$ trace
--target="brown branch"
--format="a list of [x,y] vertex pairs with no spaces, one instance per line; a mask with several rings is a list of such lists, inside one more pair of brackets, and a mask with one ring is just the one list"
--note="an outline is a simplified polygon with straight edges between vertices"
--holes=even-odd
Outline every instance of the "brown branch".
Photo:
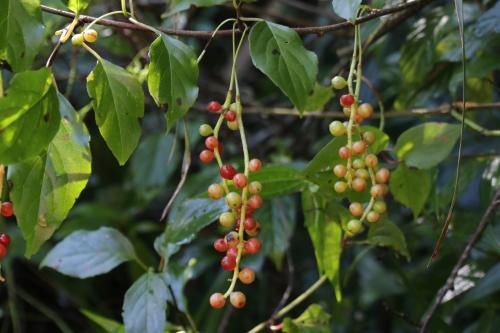
[[495,211],[500,205],[500,190],[495,195],[492,201],[482,217],[478,226],[470,238],[462,254],[450,274],[445,284],[437,293],[436,299],[424,317],[420,331],[420,333],[426,332],[427,327],[431,319],[437,310],[447,292],[452,289],[459,270],[464,264],[468,258],[472,249],[480,238],[483,232],[489,223]]
[[[372,12],[357,19],[354,24],[348,21],[330,25],[293,28],[296,32],[302,35],[309,34],[314,34],[321,35],[333,31],[340,30],[346,28],[352,28],[354,25],[369,21],[373,19],[391,14],[400,12],[420,6],[430,0],[419,0],[400,4],[393,7],[377,10],[372,10]],[[170,35],[208,39],[212,36],[213,31],[204,31],[182,30],[158,28],[158,30]],[[97,23],[101,25],[121,29],[125,29],[152,32],[145,28],[132,23],[106,19],[102,19]],[[74,13],[43,5],[41,5],[41,10],[45,12],[73,19],[75,15]],[[89,23],[97,19],[91,16],[81,15],[78,18],[80,23]],[[232,30],[221,30],[217,32],[216,36],[231,36]]]

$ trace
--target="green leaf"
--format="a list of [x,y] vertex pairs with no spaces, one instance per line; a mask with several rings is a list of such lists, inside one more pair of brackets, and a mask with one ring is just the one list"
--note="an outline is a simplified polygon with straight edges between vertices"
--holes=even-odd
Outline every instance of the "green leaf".
[[399,159],[405,161],[408,166],[420,169],[429,169],[441,163],[450,153],[460,135],[460,125],[456,125],[444,123],[429,122],[410,128],[400,135],[395,146],[394,150]]
[[166,104],[167,130],[171,129],[175,122],[185,114],[194,103],[198,94],[198,68],[196,56],[191,48],[177,39],[162,34],[151,44],[150,51],[150,61],[148,77],[148,85],[150,93],[157,104]]
[[170,15],[189,9],[191,5],[193,5],[197,7],[208,7],[223,4],[229,0],[172,0],[170,3],[170,9],[168,13]]
[[50,69],[45,68],[35,71],[29,71],[17,74],[12,78],[7,96],[0,99],[0,164],[13,164],[38,155],[52,140],[56,134],[60,125],[59,104]]
[[337,15],[349,21],[350,21],[354,22],[361,4],[361,0],[332,0],[332,3],[333,9]]
[[15,72],[19,72],[30,69],[40,47],[44,41],[44,26],[43,26],[39,0],[2,0],[0,3],[0,59],[7,61]]
[[500,20],[500,2],[497,1],[495,5],[491,8],[483,13],[477,20],[475,29],[476,39],[493,33],[500,33],[500,26],[498,23]]
[[77,14],[86,9],[89,5],[92,0],[67,0],[63,1],[65,2],[68,8],[69,9]]
[[326,274],[329,279],[333,284],[335,288],[337,300],[340,301],[340,291],[338,286],[339,276],[339,270],[341,251],[342,229],[339,221],[332,219],[331,216],[325,214],[326,205],[326,201],[316,193],[305,191],[302,194],[302,205],[305,221],[305,225],[308,231],[312,241],[317,262],[320,274]]
[[327,333],[331,332],[329,325],[328,326],[331,316],[331,315],[324,311],[320,305],[316,304],[311,304],[298,318],[294,319],[289,318],[285,318],[283,322],[283,333]]
[[410,256],[404,235],[397,225],[387,220],[383,220],[376,223],[370,225],[370,227],[367,238],[367,243],[378,246],[389,247],[393,249],[397,252],[405,257],[409,262]]
[[486,274],[486,275],[477,282],[476,285],[465,293],[463,298],[459,305],[461,307],[465,306],[471,303],[492,295],[500,290],[500,264],[495,264]]
[[[347,137],[340,137],[333,139],[318,152],[308,164],[303,171],[304,175],[308,176],[319,172],[331,170],[334,166],[342,161],[338,154],[339,148],[347,144]],[[370,131],[375,134],[376,140],[374,144],[369,147],[369,152],[377,154],[384,150],[389,143],[389,136],[376,128],[369,126],[362,126],[361,131]],[[357,134],[353,136],[353,140],[358,140],[361,138]]]
[[113,320],[99,315],[91,311],[83,309],[80,309],[80,312],[93,322],[103,329],[105,332],[110,333],[125,333],[125,330],[124,325]]
[[331,87],[324,87],[317,83],[316,82],[312,95],[308,96],[305,108],[306,111],[318,111],[323,109],[327,103],[331,100],[334,95],[334,93]]
[[268,166],[263,168],[257,173],[250,175],[250,181],[259,181],[262,185],[262,192],[259,194],[265,198],[274,197],[289,194],[300,191],[304,188],[305,184],[304,179],[300,171],[288,166]]
[[176,243],[191,237],[202,228],[214,221],[224,212],[228,209],[223,199],[215,201],[211,199],[188,199],[171,211],[168,218],[167,226],[165,232],[168,242]]
[[134,260],[136,256],[134,249],[130,241],[117,230],[112,228],[102,227],[94,231],[85,231],[81,230],[72,233],[54,247],[42,261],[41,267],[49,267],[54,269],[63,274],[81,279],[91,277],[109,272],[122,263],[127,261]]
[[306,107],[307,99],[315,84],[318,70],[317,57],[314,53],[305,49],[301,39],[297,33],[292,29],[281,25],[265,21],[261,21],[253,26],[249,35],[251,57],[254,65],[271,79],[289,98],[298,110],[302,113]]
[[148,271],[139,278],[127,291],[124,298],[123,310],[122,314],[125,326],[126,333],[162,333],[166,325],[166,314],[168,294],[167,287],[159,274]]
[[164,190],[169,179],[178,166],[179,156],[178,149],[176,150],[175,135],[162,133],[147,136],[138,146],[131,158],[127,180],[127,187],[133,190],[135,194],[146,202],[148,202],[160,194]]
[[427,200],[431,190],[431,174],[429,170],[422,170],[409,168],[404,163],[400,163],[398,167],[392,172],[389,187],[392,194],[396,200],[412,210],[415,218],[420,214]]
[[263,253],[270,257],[278,269],[281,269],[282,260],[294,231],[296,223],[296,206],[293,197],[285,197],[281,198],[275,198],[265,203],[263,207],[256,211],[254,215],[261,226],[260,238],[263,245]]
[[121,165],[125,164],[137,145],[141,134],[141,128],[138,119],[144,115],[144,95],[139,81],[132,75],[122,68],[111,63],[106,60],[101,59],[87,78],[87,88],[89,95],[92,99],[96,117],[96,122],[102,135],[108,146]]
[[10,167],[8,176],[12,184],[11,198],[16,208],[16,217],[26,243],[25,253],[28,257],[35,253],[44,242],[49,239],[65,218],[86,185],[91,173],[91,158],[89,144],[90,137],[85,126],[76,112],[65,98],[59,94],[59,105],[62,118],[59,131],[44,153],[36,157]]

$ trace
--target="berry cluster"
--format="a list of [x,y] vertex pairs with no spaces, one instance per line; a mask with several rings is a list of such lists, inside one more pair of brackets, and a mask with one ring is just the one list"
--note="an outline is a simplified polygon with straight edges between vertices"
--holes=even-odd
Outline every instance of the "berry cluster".
[[231,285],[226,293],[214,293],[209,300],[212,307],[218,309],[224,306],[229,295],[231,305],[238,309],[246,305],[246,296],[241,291],[233,291],[237,279],[244,284],[251,284],[255,279],[255,272],[250,268],[240,269],[239,265],[242,255],[259,253],[261,246],[261,241],[255,237],[259,235],[260,225],[253,216],[254,211],[262,206],[264,200],[259,194],[262,190],[262,184],[257,181],[249,181],[249,173],[255,173],[260,170],[262,164],[259,159],[249,160],[245,152],[245,169],[244,173],[238,172],[232,165],[223,163],[221,156],[224,147],[217,137],[222,122],[226,120],[228,128],[232,130],[239,130],[243,141],[244,135],[244,129],[242,128],[241,115],[242,108],[239,102],[231,104],[227,103],[224,106],[213,100],[207,107],[209,112],[220,114],[219,119],[214,129],[208,124],[200,125],[199,134],[205,137],[205,148],[198,156],[203,163],[209,163],[216,158],[222,182],[211,184],[208,188],[208,196],[215,200],[225,197],[225,201],[228,207],[228,211],[221,214],[219,224],[230,231],[222,238],[217,239],[213,245],[216,251],[225,254],[220,262],[222,268],[227,271],[233,271],[233,277],[231,281]]
[[[350,236],[355,235],[362,231],[362,224],[365,219],[369,223],[375,223],[379,221],[382,215],[387,209],[386,204],[381,198],[389,192],[387,184],[390,177],[390,171],[386,168],[379,168],[377,156],[369,152],[369,146],[376,142],[376,135],[371,131],[363,131],[359,125],[363,121],[371,117],[374,111],[372,106],[368,103],[358,104],[356,98],[350,94],[340,96],[340,104],[343,108],[344,113],[349,117],[349,122],[334,121],[329,124],[329,132],[336,137],[342,137],[347,136],[347,145],[340,147],[338,153],[339,157],[347,162],[333,166],[333,174],[340,179],[334,185],[335,192],[343,193],[350,189],[356,192],[364,192],[368,190],[370,194],[370,199],[369,203],[351,202],[348,209],[353,217],[347,224],[347,231]],[[332,79],[332,86],[336,89],[343,89],[347,83],[344,78],[337,76]],[[353,141],[353,130],[359,136],[359,140]]]

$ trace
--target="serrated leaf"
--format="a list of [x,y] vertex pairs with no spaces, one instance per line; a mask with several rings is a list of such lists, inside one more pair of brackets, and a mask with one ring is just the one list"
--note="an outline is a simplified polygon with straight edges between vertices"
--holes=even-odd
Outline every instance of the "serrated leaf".
[[100,327],[107,333],[125,333],[125,329],[123,325],[113,320],[99,315],[91,311],[83,309],[79,311],[84,315],[90,320]]
[[332,0],[332,3],[333,9],[337,15],[349,21],[350,21],[354,22],[361,4],[361,0]]
[[317,56],[312,52],[305,49],[299,35],[292,29],[288,27],[265,21],[261,21],[254,25],[251,30],[249,38],[250,44],[250,50],[253,63],[257,68],[270,78],[273,83],[279,87],[301,113],[304,111],[307,102],[307,98],[314,87],[318,70],[318,63]]
[[409,168],[404,163],[400,163],[398,167],[392,172],[389,187],[392,194],[396,200],[412,210],[415,218],[420,214],[427,200],[431,190],[431,175],[429,170],[422,170]]
[[439,164],[449,155],[460,135],[460,125],[456,125],[445,123],[429,122],[410,128],[400,135],[395,146],[394,150],[399,159],[405,161],[406,165],[422,169],[429,169]]
[[198,94],[198,67],[196,57],[192,49],[188,46],[177,39],[162,34],[151,44],[150,51],[150,61],[148,77],[148,85],[150,93],[157,104],[166,104],[167,131],[171,128],[179,118],[183,116],[194,103]]
[[166,313],[168,294],[167,286],[162,279],[160,274],[149,271],[141,276],[127,291],[124,298],[123,310],[122,314],[125,326],[126,333],[162,333],[166,325]]
[[86,9],[89,5],[92,0],[65,0],[67,8],[76,13],[77,14]]
[[302,205],[305,221],[305,225],[308,231],[312,241],[317,262],[320,274],[326,274],[328,278],[334,286],[336,293],[337,300],[340,301],[339,276],[339,270],[341,251],[342,229],[339,221],[333,219],[325,213],[326,205],[326,201],[320,195],[305,190],[302,194]]
[[94,231],[76,231],[71,234],[53,248],[42,261],[41,267],[49,267],[54,269],[63,274],[81,279],[91,277],[109,272],[122,263],[128,261],[135,259],[136,255],[133,247],[129,240],[116,229],[106,227],[102,227]]
[[96,122],[102,135],[108,146],[121,165],[125,164],[137,145],[141,134],[141,128],[138,119],[144,115],[144,95],[139,81],[132,75],[122,68],[107,61],[102,58],[87,78],[87,87],[88,93],[92,100],[96,118]]
[[370,225],[370,227],[367,238],[367,243],[378,246],[389,247],[393,249],[397,252],[405,257],[409,262],[410,256],[406,243],[405,237],[404,235],[397,225],[387,220],[383,220],[376,223]]
[[311,304],[300,316],[295,319],[285,318],[283,322],[283,333],[327,333],[331,331],[328,325],[331,317],[331,315],[324,311],[320,305],[316,304]]
[[44,26],[42,22],[42,18],[39,0],[2,0],[0,3],[0,60],[6,60],[15,72],[19,72],[30,69],[40,47],[44,40]]
[[314,87],[313,93],[308,96],[307,101],[305,108],[306,111],[317,111],[322,110],[325,106],[332,98],[335,95],[331,87],[323,87],[317,82]]
[[12,78],[7,96],[0,99],[0,164],[10,164],[17,163],[37,155],[50,143],[58,131],[60,124],[59,104],[50,69],[44,68],[36,71],[29,71],[17,74]]
[[202,228],[209,224],[218,218],[220,214],[228,210],[228,209],[223,199],[215,201],[211,199],[189,199],[174,208],[168,217],[167,227],[166,228],[165,233],[167,241],[171,243],[176,243],[192,236]]
[[305,184],[304,179],[300,171],[299,171],[294,168],[286,166],[268,166],[263,168],[257,173],[250,175],[250,181],[259,181],[262,185],[262,191],[260,194],[262,197],[267,198],[289,194],[300,191],[304,188]]
[[26,243],[25,255],[29,257],[36,252],[45,241],[50,238],[63,221],[86,185],[91,173],[91,160],[88,131],[76,112],[65,98],[59,93],[59,105],[62,118],[59,131],[47,148],[41,155],[11,166],[9,170],[8,177],[12,184],[11,198],[16,208],[16,217]]

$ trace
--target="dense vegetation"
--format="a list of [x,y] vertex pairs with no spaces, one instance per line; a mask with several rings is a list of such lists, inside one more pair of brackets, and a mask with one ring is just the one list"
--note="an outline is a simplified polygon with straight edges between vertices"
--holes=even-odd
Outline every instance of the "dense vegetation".
[[110,333],[213,332],[495,332],[500,322],[500,241],[497,208],[500,204],[499,97],[500,1],[388,1],[214,0],[130,1],[72,0],[2,0],[0,4],[0,182],[1,332],[106,332]]

